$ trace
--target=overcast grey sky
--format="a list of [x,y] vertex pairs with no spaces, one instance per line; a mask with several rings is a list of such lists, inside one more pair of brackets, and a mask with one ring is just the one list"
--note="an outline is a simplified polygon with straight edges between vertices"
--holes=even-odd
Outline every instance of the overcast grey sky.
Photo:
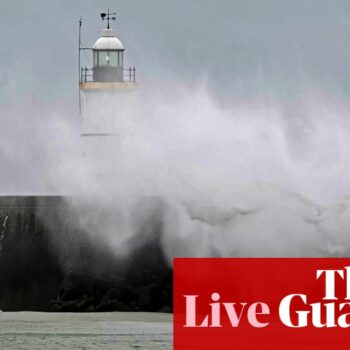
[[172,76],[188,86],[205,77],[218,98],[225,104],[242,96],[253,100],[262,96],[284,100],[293,99],[311,89],[320,90],[344,100],[350,96],[350,0],[190,0],[129,0],[125,1],[59,0],[0,0],[0,30],[1,34],[0,77],[0,110],[1,116],[0,139],[0,162],[1,180],[0,192],[16,192],[38,187],[35,181],[40,164],[44,163],[45,156],[41,151],[50,137],[38,133],[50,125],[51,111],[63,115],[78,126],[77,107],[77,63],[78,19],[83,17],[83,44],[91,47],[105,24],[100,21],[99,13],[109,8],[118,12],[117,21],[113,24],[127,51],[127,64],[137,67],[138,81],[142,89],[147,89],[148,81],[159,83]]
[[161,67],[178,75],[179,79],[190,81],[205,74],[216,87],[236,88],[235,92],[250,94],[257,88],[257,77],[268,84],[267,88],[277,90],[293,85],[302,85],[301,80],[324,86],[331,83],[345,93],[349,94],[350,30],[350,2],[345,0],[222,0],[216,1],[200,0],[96,1],[86,0],[82,1],[16,0],[1,0],[0,26],[2,35],[1,40],[2,54],[0,58],[1,76],[1,101],[5,102],[14,97],[30,94],[50,102],[57,99],[74,105],[72,94],[76,88],[77,21],[80,15],[84,20],[83,37],[85,45],[92,46],[104,25],[99,18],[99,13],[108,7],[118,12],[118,19],[114,25],[127,50],[128,63],[137,66],[140,78],[152,77],[157,81],[157,68]]

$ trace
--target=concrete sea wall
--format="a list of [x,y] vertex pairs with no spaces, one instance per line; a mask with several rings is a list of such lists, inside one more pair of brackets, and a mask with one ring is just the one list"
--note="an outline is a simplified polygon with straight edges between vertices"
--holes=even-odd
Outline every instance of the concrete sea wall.
[[117,257],[106,243],[88,235],[75,224],[77,219],[68,204],[70,198],[62,196],[2,196],[0,200],[0,310],[7,311],[29,310],[44,311],[117,311],[121,310],[172,311],[172,273],[163,256],[160,243],[161,223],[156,222],[132,239],[136,242],[127,257]]
[[41,310],[47,308],[47,301],[54,297],[60,284],[63,274],[58,262],[53,259],[53,252],[47,236],[46,228],[40,219],[41,212],[54,211],[61,203],[61,197],[25,197],[9,196],[0,198],[0,310]]

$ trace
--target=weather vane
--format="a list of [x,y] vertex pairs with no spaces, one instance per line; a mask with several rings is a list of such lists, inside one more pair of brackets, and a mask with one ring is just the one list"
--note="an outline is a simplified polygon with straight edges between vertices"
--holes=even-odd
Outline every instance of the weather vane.
[[107,13],[101,13],[101,19],[103,20],[107,20],[107,29],[110,29],[110,20],[116,20],[116,13],[110,13],[108,8],[108,10]]

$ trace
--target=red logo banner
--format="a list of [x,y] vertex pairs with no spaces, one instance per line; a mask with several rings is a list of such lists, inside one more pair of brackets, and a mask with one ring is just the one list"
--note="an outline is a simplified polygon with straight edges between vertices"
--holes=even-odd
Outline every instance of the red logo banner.
[[314,258],[180,258],[174,260],[174,350],[192,349],[201,350],[242,349],[246,350],[257,349],[301,350],[308,349],[326,350],[334,349],[341,350],[350,349],[350,259]]

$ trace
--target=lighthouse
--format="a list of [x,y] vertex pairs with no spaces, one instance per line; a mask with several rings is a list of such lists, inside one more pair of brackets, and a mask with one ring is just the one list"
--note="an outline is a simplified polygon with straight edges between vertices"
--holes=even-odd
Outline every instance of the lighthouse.
[[[135,103],[136,81],[135,67],[125,68],[125,48],[115,31],[110,27],[110,23],[116,19],[116,13],[111,13],[101,13],[101,19],[107,22],[107,26],[103,31],[91,49],[82,47],[81,36],[81,19],[79,23],[79,103],[81,119],[81,129],[82,151],[83,157],[87,164],[98,177],[105,176],[118,166],[122,152],[123,147],[128,140],[132,131],[135,120],[132,110]],[[81,66],[81,52],[87,50],[93,66]]]

